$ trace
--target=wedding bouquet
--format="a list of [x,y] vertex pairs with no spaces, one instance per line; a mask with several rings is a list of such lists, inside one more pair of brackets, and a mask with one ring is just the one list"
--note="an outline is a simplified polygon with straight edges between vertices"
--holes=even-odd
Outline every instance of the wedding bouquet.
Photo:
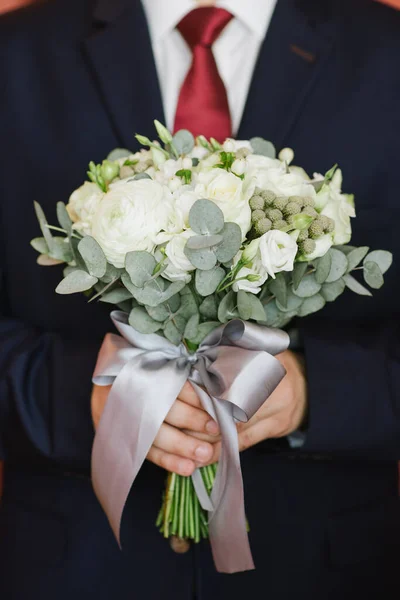
[[[126,497],[159,428],[186,379],[190,379],[205,408],[221,427],[223,445],[220,465],[199,469],[192,478],[169,474],[157,525],[163,534],[197,541],[210,535],[218,570],[227,571],[252,568],[251,554],[246,549],[247,539],[235,422],[250,418],[285,375],[274,355],[288,347],[288,336],[281,330],[295,317],[304,317],[319,310],[342,294],[346,287],[360,295],[372,294],[352,273],[359,270],[369,288],[379,289],[392,260],[390,252],[350,246],[351,218],[355,217],[354,196],[342,193],[342,174],[336,165],[325,174],[309,176],[302,168],[292,165],[294,151],[285,147],[277,157],[273,144],[260,138],[244,141],[226,140],[223,144],[201,136],[196,139],[186,130],[172,134],[155,120],[160,142],[136,135],[143,149],[135,153],[117,148],[100,164],[89,163],[88,180],[72,194],[67,205],[57,203],[58,227],[49,225],[39,204],[34,204],[43,235],[31,241],[41,265],[65,263],[64,278],[55,290],[60,294],[83,292],[91,299],[118,306],[112,317],[122,337],[108,335],[100,353],[94,381],[102,385],[115,382],[95,439],[93,454],[93,477],[95,489],[117,537]],[[242,559],[232,559],[232,540],[243,539]]]

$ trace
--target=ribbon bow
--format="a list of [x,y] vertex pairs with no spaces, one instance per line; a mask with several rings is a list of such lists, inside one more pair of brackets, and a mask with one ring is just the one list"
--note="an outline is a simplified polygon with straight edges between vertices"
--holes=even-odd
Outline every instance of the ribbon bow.
[[285,375],[285,369],[274,356],[288,348],[289,338],[285,332],[238,320],[234,320],[217,328],[206,337],[195,354],[189,354],[184,345],[176,346],[158,334],[141,334],[128,325],[128,315],[116,310],[110,316],[121,335],[107,334],[100,351],[93,379],[96,385],[113,385],[96,433],[92,455],[92,477],[94,489],[119,544],[122,514],[131,488],[160,428],[184,384],[189,379],[199,396],[203,407],[218,424],[222,435],[222,445],[220,459],[212,493],[209,497],[198,469],[192,476],[195,489],[202,507],[209,512],[209,533],[215,565],[218,571],[228,573],[254,569],[246,528],[243,485],[240,462],[236,421],[248,421],[271,394]]

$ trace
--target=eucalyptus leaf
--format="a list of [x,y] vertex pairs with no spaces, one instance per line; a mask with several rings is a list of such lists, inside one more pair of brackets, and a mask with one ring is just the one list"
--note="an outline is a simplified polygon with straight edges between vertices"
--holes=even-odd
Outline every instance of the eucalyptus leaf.
[[233,258],[237,253],[240,249],[242,241],[242,232],[240,228],[236,223],[228,222],[227,224],[226,222],[222,231],[223,240],[221,244],[216,249],[216,256],[219,262],[226,263],[233,259]]
[[214,235],[220,233],[224,227],[224,216],[222,210],[212,201],[205,199],[199,199],[192,206],[189,213],[189,222],[190,226],[196,233],[204,235]]
[[120,303],[132,299],[132,294],[125,288],[119,287],[115,289],[105,293],[101,296],[100,301],[101,302],[118,305]]
[[312,273],[305,276],[301,281],[299,286],[293,293],[301,298],[306,298],[311,297],[317,294],[321,289],[321,284],[317,282],[315,274]]
[[103,251],[97,241],[92,236],[86,236],[78,243],[78,250],[85,263],[90,275],[101,279],[105,274],[107,269],[107,260]]
[[240,290],[237,296],[237,304],[240,317],[245,320],[265,321],[265,313],[264,308],[262,304],[256,295]]
[[124,268],[120,269],[109,263],[107,263],[106,273],[105,274],[100,280],[104,283],[111,283],[109,282],[114,281],[118,280],[125,271]]
[[199,321],[199,315],[198,313],[191,316],[186,325],[184,332],[184,338],[190,340],[195,339],[198,333]]
[[218,315],[218,310],[217,301],[215,295],[210,295],[204,299],[199,308],[200,314],[207,319],[216,320]]
[[40,254],[37,259],[37,264],[41,266],[52,266],[59,265],[65,263],[63,262],[65,261],[52,258],[49,256],[45,254]]
[[140,307],[134,307],[130,313],[129,318],[129,323],[134,329],[140,333],[147,334],[153,334],[163,327],[161,323],[151,318],[144,308]]
[[170,314],[170,312],[166,304],[161,304],[155,307],[145,306],[146,309],[150,317],[156,321],[163,323],[164,322],[169,318]]
[[212,248],[222,243],[223,239],[222,235],[202,235],[190,237],[187,241],[186,245],[189,249],[193,250],[206,249]]
[[[180,306],[176,313],[178,315],[183,317],[187,323],[190,317],[198,312],[198,308],[196,300],[194,295],[187,285],[181,292],[180,297]],[[170,300],[173,301],[175,297]]]
[[49,252],[49,248],[44,237],[38,237],[33,239],[32,239],[30,243],[33,248],[38,252],[42,254],[46,254],[46,256]]
[[135,299],[141,304],[150,306],[151,307],[155,307],[168,301],[173,296],[181,290],[186,284],[182,281],[177,281],[172,283],[164,290],[160,288],[159,281],[150,281],[144,288],[136,288],[134,295]]
[[343,279],[347,287],[352,291],[360,295],[368,296],[372,296],[372,293],[355,279],[352,275],[348,274],[343,277]]
[[153,255],[145,251],[133,251],[126,254],[125,261],[125,268],[130,277],[133,284],[140,288],[144,286],[146,282],[150,281],[152,278],[154,270],[157,264],[156,260]]
[[392,264],[393,260],[393,256],[392,253],[384,250],[377,250],[372,252],[367,255],[364,261],[364,265],[368,262],[376,263],[379,267],[382,274],[385,274]]
[[363,274],[365,282],[373,289],[377,289],[381,288],[384,283],[384,280],[382,272],[378,264],[374,262],[370,261],[364,261],[364,267]]
[[332,256],[330,252],[327,252],[325,255],[318,259],[317,265],[316,267],[315,278],[318,284],[323,284],[327,279],[330,273],[332,264]]
[[218,318],[220,322],[225,323],[239,316],[237,308],[237,301],[236,294],[231,290],[225,295],[219,305],[218,310]]
[[331,283],[324,283],[321,290],[321,294],[327,302],[332,302],[336,300],[344,291],[346,286],[345,281],[342,277],[341,279]]
[[166,324],[166,325],[164,329],[164,334],[167,339],[172,343],[175,345],[179,345],[181,343],[182,339],[182,334],[178,329],[175,324],[171,321]]
[[281,305],[277,299],[276,302],[277,308],[283,312],[294,312],[298,310],[303,302],[303,298],[300,297],[294,294],[292,290],[289,287],[287,295],[287,301],[286,306]]
[[317,294],[311,297],[306,298],[303,303],[298,312],[299,317],[304,317],[316,312],[320,310],[324,307],[326,302],[324,298],[321,294],[317,293]]
[[97,278],[84,271],[78,269],[68,274],[59,284],[56,289],[56,293],[64,295],[65,294],[71,294],[85,291],[90,289],[98,282]]
[[173,136],[172,143],[179,155],[188,154],[193,150],[195,144],[195,140],[192,134],[188,130],[182,129],[184,130],[180,130]]
[[357,247],[359,248],[354,248],[351,252],[347,254],[348,267],[347,272],[349,272],[359,265],[359,264],[365,257],[369,250],[369,248],[367,247]]
[[120,159],[129,157],[132,153],[130,150],[123,148],[116,148],[110,152],[107,157],[107,160],[112,161],[116,161]]
[[250,140],[251,146],[255,154],[265,156],[272,159],[276,159],[276,150],[274,145],[270,142],[260,137],[255,137]]
[[330,248],[329,252],[332,258],[332,262],[330,272],[328,276],[325,281],[329,283],[336,281],[342,277],[347,272],[348,266],[348,262],[346,257],[344,253],[334,248]]
[[202,270],[209,270],[214,268],[217,262],[216,253],[212,250],[207,248],[203,249],[195,250],[187,247],[186,243],[184,250],[184,254],[195,268]]
[[197,292],[202,296],[208,296],[214,293],[225,276],[225,272],[223,268],[219,267],[215,267],[210,270],[203,270],[197,269],[195,276],[195,284]]
[[265,324],[271,327],[279,328],[283,327],[288,324],[291,320],[296,314],[295,312],[281,312],[278,307],[275,300],[272,300],[268,302],[268,304],[264,305],[265,319]]
[[67,238],[57,236],[52,238],[52,246],[49,255],[52,258],[67,263],[71,262],[73,260],[73,256],[69,242]]
[[[181,297],[180,293],[177,293],[167,300],[166,305],[167,307],[170,312],[175,313],[179,310],[180,310],[181,304]],[[182,293],[188,288],[182,288],[184,289],[180,292]],[[182,298],[184,297],[183,295]]]
[[52,243],[52,235],[47,225],[48,225],[46,218],[44,214],[43,210],[38,202],[34,202],[34,206],[36,215],[44,238],[45,238],[48,247],[51,251]]
[[274,294],[277,299],[282,306],[287,306],[288,288],[286,279],[283,273],[278,273],[275,279],[270,282],[269,287],[270,291]]
[[298,287],[308,268],[308,263],[306,262],[297,262],[299,263],[295,263],[294,268],[292,273],[293,283],[293,290],[296,290]]
[[344,253],[346,256],[356,249],[356,247],[351,245],[338,245],[334,247],[334,248]]
[[218,322],[209,321],[211,322],[206,322],[199,325],[196,336],[193,338],[187,338],[192,344],[200,345],[209,334],[221,324]]
[[65,230],[68,236],[71,236],[72,232],[72,221],[69,215],[64,203],[60,201],[61,202],[57,202],[57,218],[61,228]]

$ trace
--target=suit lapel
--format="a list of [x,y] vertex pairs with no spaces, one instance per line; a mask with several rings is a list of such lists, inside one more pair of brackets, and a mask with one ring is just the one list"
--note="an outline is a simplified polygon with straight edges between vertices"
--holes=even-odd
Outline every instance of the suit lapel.
[[113,125],[119,144],[131,148],[135,145],[134,134],[138,132],[152,137],[154,133],[153,120],[156,118],[164,122],[161,94],[145,15],[140,0],[112,0],[114,1],[102,0],[97,4],[93,19],[93,33],[84,41],[84,52],[97,87]]
[[330,15],[323,12],[320,5],[326,10],[331,2],[308,0],[279,0],[265,40],[262,46],[254,74],[238,137],[243,140],[258,135],[270,140],[279,148],[283,145],[300,114],[308,95],[315,84],[332,47],[334,35],[334,22]]

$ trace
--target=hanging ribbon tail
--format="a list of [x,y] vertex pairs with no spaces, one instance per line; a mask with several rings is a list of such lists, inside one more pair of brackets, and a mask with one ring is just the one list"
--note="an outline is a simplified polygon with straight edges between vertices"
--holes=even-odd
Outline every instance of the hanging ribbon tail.
[[[107,516],[117,541],[121,547],[120,534],[122,515],[130,490],[161,426],[189,375],[191,365],[181,358],[179,349],[161,338],[164,349],[144,352],[140,349],[134,348],[125,340],[116,336],[107,336],[100,351],[93,382],[98,385],[109,385],[113,377],[114,381],[96,433],[92,453],[92,480],[95,493]],[[160,347],[159,335],[146,336],[146,346],[152,339],[154,348]],[[112,317],[121,319],[121,313],[114,312]]]

